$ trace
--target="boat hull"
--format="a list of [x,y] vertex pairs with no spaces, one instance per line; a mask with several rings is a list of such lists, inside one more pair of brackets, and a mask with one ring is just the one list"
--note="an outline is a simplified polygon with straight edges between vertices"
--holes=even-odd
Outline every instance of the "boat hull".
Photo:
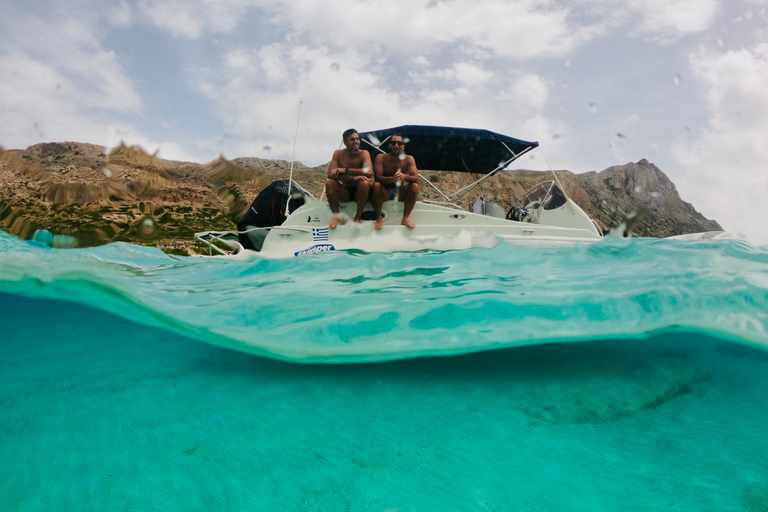
[[[291,214],[282,225],[270,228],[262,246],[261,255],[266,257],[281,258],[310,255],[337,250],[371,252],[387,252],[433,250],[440,251],[495,246],[501,239],[528,245],[562,245],[597,242],[603,237],[585,215],[581,227],[567,225],[546,225],[529,222],[518,222],[421,202],[417,203],[410,217],[417,227],[411,228],[401,225],[404,203],[397,201],[385,201],[382,207],[384,226],[380,231],[375,229],[373,220],[364,220],[360,223],[352,222],[356,207],[355,202],[341,203],[339,217],[347,222],[334,229],[327,228],[333,214],[326,202],[310,201]],[[371,206],[367,205],[363,215],[363,219],[374,219]]]

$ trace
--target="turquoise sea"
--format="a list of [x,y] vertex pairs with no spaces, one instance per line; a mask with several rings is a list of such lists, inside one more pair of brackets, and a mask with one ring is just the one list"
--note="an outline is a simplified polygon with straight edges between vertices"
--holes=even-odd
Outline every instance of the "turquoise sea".
[[768,248],[737,241],[606,240],[596,245],[533,249],[503,243],[492,249],[392,254],[331,253],[291,260],[172,257],[155,249],[120,243],[85,249],[53,249],[0,233],[0,510],[146,511],[244,510],[315,511],[768,511]]

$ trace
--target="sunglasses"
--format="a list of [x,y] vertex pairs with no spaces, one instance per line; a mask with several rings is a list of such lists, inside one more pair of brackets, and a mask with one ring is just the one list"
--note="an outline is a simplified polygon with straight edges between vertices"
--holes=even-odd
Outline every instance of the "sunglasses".
[[403,141],[391,141],[390,144],[393,145],[397,145],[404,146],[405,144],[405,142]]

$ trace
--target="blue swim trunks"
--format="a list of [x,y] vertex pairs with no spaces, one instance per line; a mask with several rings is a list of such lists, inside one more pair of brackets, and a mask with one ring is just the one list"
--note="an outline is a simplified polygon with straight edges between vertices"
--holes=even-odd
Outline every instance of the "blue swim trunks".
[[385,187],[389,194],[389,200],[393,200],[397,197],[399,190],[399,188],[395,186],[385,186]]

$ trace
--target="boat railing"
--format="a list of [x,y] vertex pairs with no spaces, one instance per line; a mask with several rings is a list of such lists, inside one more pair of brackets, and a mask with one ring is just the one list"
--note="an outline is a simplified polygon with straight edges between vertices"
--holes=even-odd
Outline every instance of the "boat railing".
[[298,232],[311,233],[311,228],[275,226],[269,227],[252,227],[246,230],[212,231],[199,232],[194,234],[195,239],[207,245],[209,249],[209,255],[212,256],[214,251],[221,255],[231,254],[223,250],[214,243],[217,242],[230,248],[232,251],[237,252],[242,249],[242,245],[238,241],[239,235],[261,230],[268,231],[275,229]]
[[425,204],[448,207],[459,210],[464,210],[461,206],[453,202],[439,201],[424,199],[420,201]]

